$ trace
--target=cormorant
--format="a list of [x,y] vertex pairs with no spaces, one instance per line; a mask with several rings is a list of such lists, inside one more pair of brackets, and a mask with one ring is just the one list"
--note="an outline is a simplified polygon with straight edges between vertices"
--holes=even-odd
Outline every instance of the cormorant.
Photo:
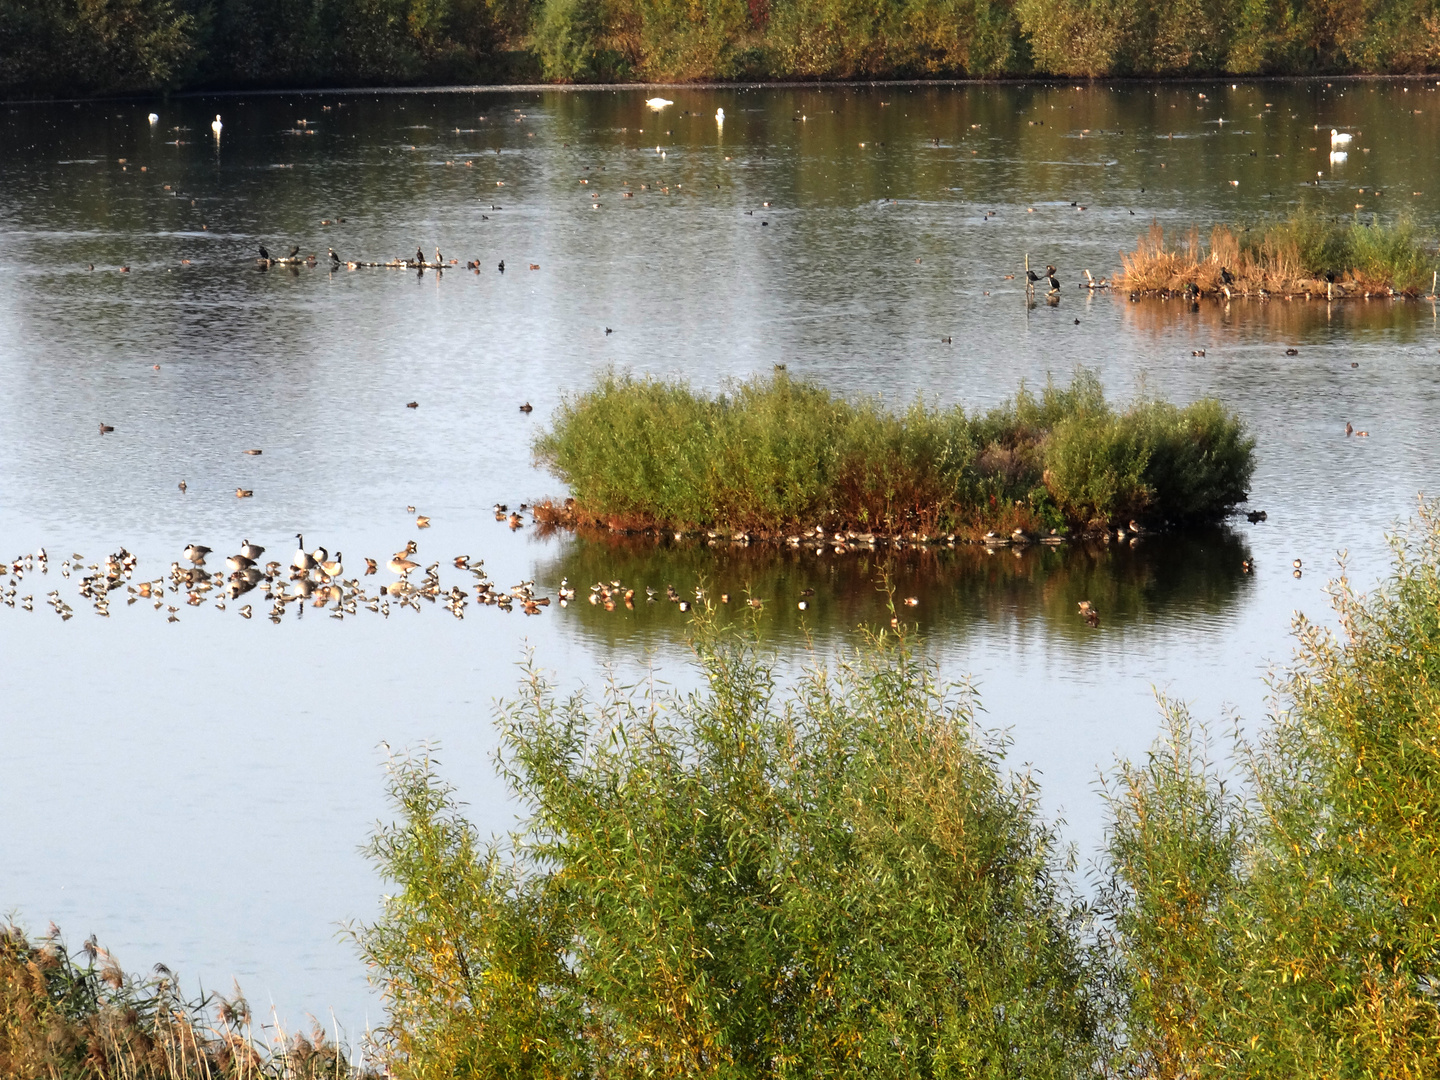
[[329,257],[333,269],[338,269],[341,261],[338,255],[334,252],[333,248],[329,248]]
[[505,271],[505,264],[503,259],[498,263],[498,268],[499,272],[503,274]]
[[417,247],[415,259],[416,264],[424,266],[425,258],[423,254],[423,249]]
[[1026,275],[1030,287],[1032,288],[1041,280],[1039,275],[1032,269],[1027,268]]
[[1058,292],[1060,287],[1056,274],[1055,267],[1052,265],[1046,267],[1046,275],[1051,292]]
[[293,260],[297,257],[301,249],[299,245],[294,245],[290,251],[289,258]]
[[1220,273],[1221,279],[1226,286],[1234,284],[1234,275],[1226,268],[1222,266]]
[[262,244],[259,247],[259,254],[261,259],[267,262],[271,261],[271,257],[266,246]]

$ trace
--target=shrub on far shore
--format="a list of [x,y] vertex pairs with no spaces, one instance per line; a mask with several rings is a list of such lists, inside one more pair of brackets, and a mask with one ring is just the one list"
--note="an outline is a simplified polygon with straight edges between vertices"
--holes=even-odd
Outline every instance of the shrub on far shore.
[[1048,384],[1038,396],[1022,386],[1013,401],[982,415],[915,404],[898,415],[873,398],[852,403],[782,372],[736,385],[719,397],[700,396],[684,384],[608,373],[593,389],[563,403],[551,427],[535,443],[536,456],[569,485],[574,501],[569,518],[620,528],[724,528],[757,532],[836,527],[885,534],[957,532],[977,537],[987,531],[1049,531],[1117,521],[1185,522],[1218,519],[1244,499],[1253,467],[1253,445],[1239,420],[1210,398],[1184,408],[1144,399],[1119,412],[1107,404],[1096,376],[1082,369],[1067,388]]

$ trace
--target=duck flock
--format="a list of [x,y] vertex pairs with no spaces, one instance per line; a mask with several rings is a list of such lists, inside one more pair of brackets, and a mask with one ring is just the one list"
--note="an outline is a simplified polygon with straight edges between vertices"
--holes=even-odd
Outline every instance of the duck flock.
[[[221,560],[213,548],[195,542],[184,548],[183,561],[172,562],[165,573],[152,577],[140,574],[139,557],[125,549],[90,563],[78,552],[59,560],[59,577],[76,585],[80,601],[90,604],[97,616],[109,617],[112,603],[123,601],[127,607],[143,602],[178,623],[182,608],[210,606],[221,612],[236,604],[239,616],[249,620],[258,610],[279,624],[289,610],[301,618],[305,608],[322,609],[333,619],[357,616],[362,609],[388,618],[392,611],[438,603],[460,620],[471,603],[538,616],[552,601],[537,591],[533,581],[524,581],[507,590],[495,587],[481,561],[462,554],[450,560],[454,568],[470,575],[467,586],[441,584],[439,561],[422,567],[417,541],[410,541],[384,563],[396,580],[364,582],[381,571],[375,559],[365,558],[359,573],[349,577],[340,551],[332,556],[323,546],[307,551],[302,535],[297,534],[297,549],[287,565],[278,560],[262,562],[267,549],[244,539],[233,554],[223,557],[223,568],[210,565]],[[49,554],[43,549],[13,558],[0,573],[0,604],[33,612],[39,592],[51,570]],[[76,611],[56,587],[43,594],[43,601],[67,622]]]

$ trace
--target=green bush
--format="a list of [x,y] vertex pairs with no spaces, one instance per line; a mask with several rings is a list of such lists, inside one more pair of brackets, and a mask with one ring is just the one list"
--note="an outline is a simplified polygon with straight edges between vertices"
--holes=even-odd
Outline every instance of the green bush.
[[597,701],[583,694],[564,699],[533,669],[523,697],[501,713],[502,769],[530,817],[504,853],[482,852],[425,759],[396,762],[391,787],[401,819],[380,831],[371,854],[398,888],[379,923],[359,931],[367,959],[381,971],[391,1009],[392,1068],[396,1076],[517,1075],[560,1076],[1080,1076],[1098,1062],[1091,959],[1080,943],[1083,908],[1068,894],[1055,836],[1038,818],[1030,779],[1002,774],[1003,744],[976,733],[969,693],[940,685],[931,667],[895,638],[871,637],[858,652],[782,691],[751,637],[701,626],[695,652],[705,685],[692,695],[651,696],[611,684]]
[[795,529],[817,523],[883,533],[1030,528],[1144,517],[1153,520],[1190,521],[1219,517],[1244,498],[1251,472],[1253,445],[1237,419],[1211,400],[1184,408],[1144,401],[1119,414],[1106,404],[1097,378],[1082,370],[1067,389],[1049,385],[1038,398],[1022,387],[1014,402],[980,415],[916,404],[897,415],[870,398],[854,404],[782,373],[736,385],[719,398],[701,397],[682,384],[606,374],[592,390],[563,403],[552,425],[536,442],[536,455],[569,485],[581,517],[621,527]]
[[1228,793],[1203,753],[1203,735],[1179,713],[1145,768],[1122,768],[1109,794],[1112,817],[1106,907],[1126,988],[1126,1051],[1136,1072],[1158,1078],[1225,1074],[1249,1077],[1420,1077],[1440,1074],[1440,728],[1440,505],[1422,503],[1418,525],[1394,541],[1394,574],[1369,596],[1357,595],[1343,578],[1331,589],[1340,633],[1297,619],[1297,661],[1276,686],[1284,703],[1259,741],[1241,745],[1245,800]]

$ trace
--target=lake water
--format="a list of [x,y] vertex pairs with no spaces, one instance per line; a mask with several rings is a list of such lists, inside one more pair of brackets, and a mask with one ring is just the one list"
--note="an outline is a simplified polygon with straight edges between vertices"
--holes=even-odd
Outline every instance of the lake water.
[[[1433,302],[1163,304],[1077,290],[1083,269],[1108,277],[1153,218],[1171,230],[1282,215],[1304,202],[1338,213],[1409,213],[1432,234],[1440,217],[1440,101],[1434,81],[664,90],[674,104],[651,112],[641,91],[318,94],[7,107],[0,121],[0,558],[48,549],[48,573],[27,572],[0,616],[0,906],[38,932],[53,918],[75,942],[93,931],[134,971],[162,961],[209,988],[239,980],[256,1006],[363,1027],[382,1013],[339,923],[373,916],[383,886],[356,850],[382,815],[384,749],[432,744],[482,829],[506,829],[515,812],[491,771],[491,702],[512,691],[527,647],[568,686],[656,664],[663,679],[686,684],[684,615],[667,602],[611,612],[583,603],[531,617],[472,606],[460,621],[439,605],[335,619],[315,608],[273,624],[257,609],[122,602],[102,619],[60,567],[74,553],[89,565],[124,547],[140,560],[134,581],[163,576],[191,540],[228,554],[246,537],[287,563],[297,534],[343,555],[350,575],[414,539],[447,586],[470,582],[451,557],[483,558],[497,585],[607,582],[753,592],[767,600],[766,634],[787,661],[840,648],[856,624],[887,619],[875,581],[886,570],[948,675],[975,677],[990,726],[1005,727],[1087,859],[1104,825],[1094,777],[1119,754],[1141,754],[1157,731],[1154,688],[1188,701],[1200,717],[1264,722],[1266,668],[1288,658],[1291,612],[1325,615],[1324,585],[1342,548],[1362,584],[1385,572],[1384,530],[1408,515],[1440,465],[1440,331]],[[685,378],[708,390],[777,365],[841,392],[984,406],[1085,364],[1118,400],[1144,389],[1180,402],[1213,393],[1245,417],[1260,446],[1251,502],[1269,521],[1120,548],[824,554],[549,538],[496,523],[491,507],[564,491],[531,463],[530,442],[558,402],[608,367]],[[412,255],[417,246],[461,261],[445,273],[327,269],[327,248],[349,261]],[[1065,282],[1058,305],[1028,307],[1018,278],[1027,257]],[[321,256],[318,268],[256,270],[260,245]],[[1330,127],[1356,133],[1345,163],[1328,161]],[[1100,608],[1098,631],[1074,615],[1079,598]],[[57,617],[45,597],[57,588],[74,617]]]

